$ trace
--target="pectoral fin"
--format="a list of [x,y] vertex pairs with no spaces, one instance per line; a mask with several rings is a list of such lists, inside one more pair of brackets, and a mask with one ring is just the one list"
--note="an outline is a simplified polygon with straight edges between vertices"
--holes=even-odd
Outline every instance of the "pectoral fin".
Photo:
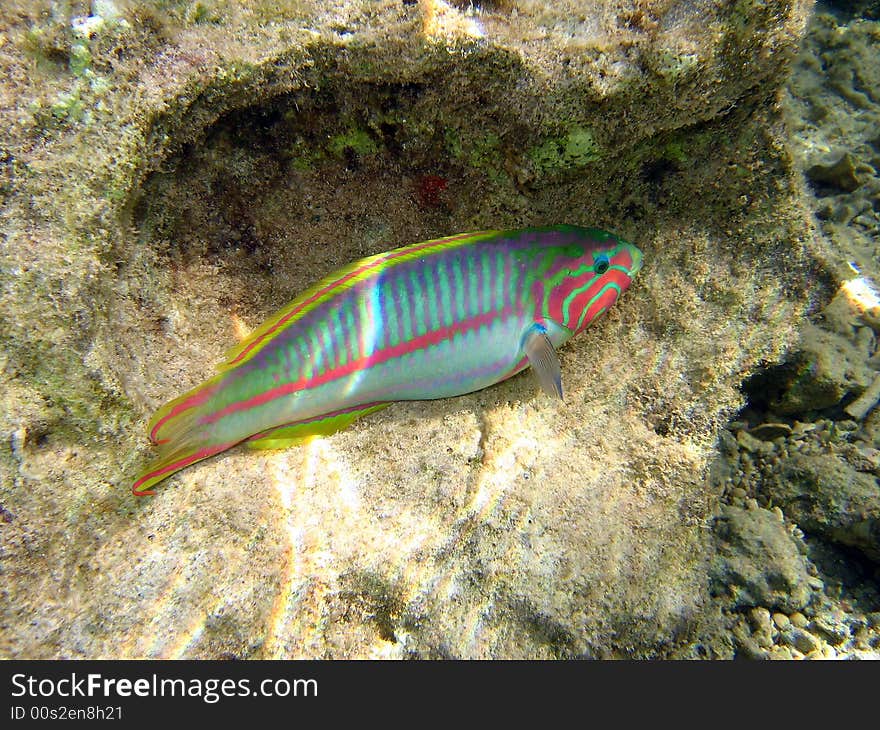
[[536,322],[526,332],[523,338],[523,347],[525,354],[542,390],[549,395],[562,399],[561,369],[558,357],[551,341],[547,334],[546,328]]

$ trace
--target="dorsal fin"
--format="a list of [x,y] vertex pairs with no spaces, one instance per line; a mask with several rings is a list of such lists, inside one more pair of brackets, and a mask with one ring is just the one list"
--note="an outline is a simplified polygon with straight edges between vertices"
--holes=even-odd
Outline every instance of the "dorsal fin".
[[480,239],[497,235],[498,231],[482,231],[457,235],[426,241],[385,252],[359,260],[333,272],[303,292],[287,305],[270,317],[241,342],[234,346],[226,353],[224,361],[218,364],[218,370],[223,371],[239,365],[252,357],[279,332],[330,298],[354,286],[361,281],[375,275],[386,267],[395,265],[443,250],[472,243]]

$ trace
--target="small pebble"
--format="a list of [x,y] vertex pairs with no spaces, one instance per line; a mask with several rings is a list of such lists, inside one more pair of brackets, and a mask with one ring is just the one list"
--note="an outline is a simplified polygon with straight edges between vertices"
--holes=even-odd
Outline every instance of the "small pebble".
[[775,646],[770,653],[770,658],[773,660],[790,660],[795,657],[793,657],[792,652],[788,647],[784,646]]
[[818,649],[820,645],[818,639],[808,632],[801,630],[795,629],[793,638],[794,640],[794,645],[797,649],[805,654],[809,654]]
[[753,629],[761,628],[765,626],[769,626],[771,617],[769,612],[766,608],[760,607],[752,607],[749,612],[749,616]]
[[849,631],[847,626],[843,623],[835,620],[827,615],[816,619],[812,624],[812,628],[824,636],[832,645],[838,645],[844,642],[849,636]]
[[804,628],[809,624],[806,618],[801,612],[796,612],[790,615],[790,620],[793,625],[799,628]]
[[736,622],[732,628],[732,632],[735,644],[737,648],[737,653],[745,658],[758,660],[767,658],[767,652],[763,650],[757,641],[751,634],[744,620],[741,619]]
[[772,619],[774,623],[778,629],[782,630],[790,625],[790,621],[789,617],[784,614],[780,613],[773,613]]
[[749,615],[750,623],[752,627],[752,637],[759,647],[766,649],[773,645],[773,628],[769,611],[765,608],[761,607],[755,607],[750,610]]
[[741,639],[737,641],[737,647],[744,658],[755,660],[762,660],[767,658],[767,652],[759,646],[757,642],[752,639]]

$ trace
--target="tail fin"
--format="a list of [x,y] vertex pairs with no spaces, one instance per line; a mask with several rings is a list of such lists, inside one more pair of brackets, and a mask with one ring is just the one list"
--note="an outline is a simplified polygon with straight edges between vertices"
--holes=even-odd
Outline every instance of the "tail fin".
[[158,457],[145,468],[133,485],[132,491],[135,496],[143,496],[155,494],[151,488],[176,472],[190,465],[234,446],[238,441],[216,443],[199,423],[198,418],[210,408],[205,408],[211,396],[217,389],[223,375],[218,375],[161,407],[152,418],[148,427],[151,441],[158,446]]
[[168,451],[148,465],[133,485],[132,492],[135,496],[147,496],[155,494],[152,487],[178,471],[196,462],[207,458],[230,448],[239,442],[205,445],[189,445]]
[[218,388],[225,375],[221,373],[164,405],[155,412],[148,425],[149,437],[154,444],[165,444],[177,440],[188,431],[192,421],[200,406],[205,405]]

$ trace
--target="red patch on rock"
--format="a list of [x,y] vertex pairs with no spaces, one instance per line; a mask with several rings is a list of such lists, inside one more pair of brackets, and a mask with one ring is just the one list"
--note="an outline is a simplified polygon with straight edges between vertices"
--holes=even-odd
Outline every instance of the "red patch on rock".
[[448,180],[438,175],[422,175],[415,179],[415,195],[421,207],[426,208],[437,208],[442,204],[441,193],[448,188]]

